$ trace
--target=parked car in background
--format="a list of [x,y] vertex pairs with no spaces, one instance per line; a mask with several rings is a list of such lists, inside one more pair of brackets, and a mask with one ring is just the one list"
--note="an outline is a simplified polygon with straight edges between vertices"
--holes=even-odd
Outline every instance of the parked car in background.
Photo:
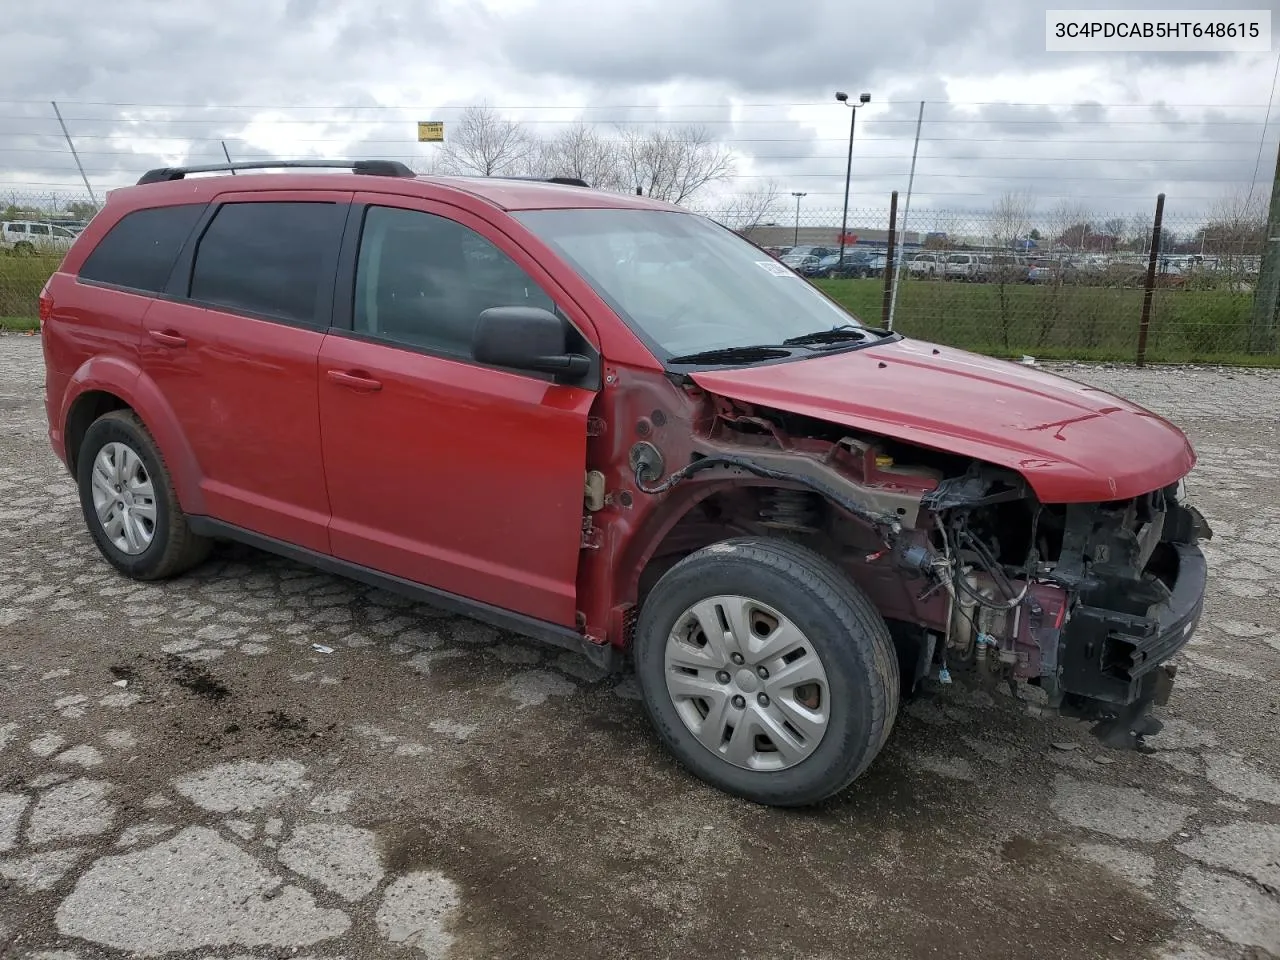
[[944,268],[943,255],[929,252],[915,254],[905,265],[910,276],[920,278],[931,278],[940,276]]
[[944,277],[949,280],[974,281],[978,279],[979,271],[979,256],[975,254],[959,253],[954,253],[946,256],[943,268]]
[[872,276],[882,277],[886,268],[888,267],[888,260],[887,253],[883,251],[878,251],[869,253]]
[[811,271],[815,269],[821,261],[820,257],[813,255],[798,255],[790,254],[781,258],[782,263],[803,276],[812,276]]
[[1045,258],[1039,258],[1031,261],[1027,277],[1029,283],[1058,283],[1069,282],[1077,274],[1077,269],[1073,261]]
[[831,276],[831,271],[840,259],[838,255],[830,255],[820,258],[815,262],[809,258],[805,258],[805,264],[798,270],[802,275],[811,278],[826,278]]
[[791,247],[787,252],[787,255],[824,257],[839,253],[839,249],[833,247],[809,245],[799,245]]
[[69,230],[73,234],[77,235],[85,229],[89,220],[78,218],[57,218],[55,217],[43,222]]
[[842,259],[837,253],[823,258],[804,275],[819,278],[859,279],[882,275],[884,267],[884,257],[871,254],[864,251],[847,251]]
[[34,255],[59,256],[68,252],[77,235],[66,228],[36,221],[0,221],[0,249],[17,256],[30,256]]
[[989,258],[990,262],[985,271],[985,279],[990,282],[1003,283],[1026,283],[1029,269],[1028,257],[1017,255],[995,254]]

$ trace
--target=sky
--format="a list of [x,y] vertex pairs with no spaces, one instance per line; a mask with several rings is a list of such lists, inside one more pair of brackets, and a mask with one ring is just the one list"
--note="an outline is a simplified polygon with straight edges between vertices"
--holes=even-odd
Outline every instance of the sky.
[[[1003,192],[1026,191],[1040,214],[1066,203],[1086,207],[1100,218],[1148,213],[1164,191],[1170,220],[1194,220],[1229,197],[1270,195],[1280,124],[1268,121],[1278,53],[1053,53],[1045,51],[1045,10],[1069,5],[1031,0],[915,0],[901,4],[832,0],[786,5],[755,0],[440,0],[418,4],[380,0],[267,0],[113,1],[107,18],[99,0],[43,0],[8,6],[0,102],[0,202],[14,196],[85,194],[49,101],[57,101],[96,193],[132,182],[149,167],[221,160],[223,140],[234,158],[378,156],[423,162],[439,146],[415,142],[417,120],[455,120],[466,106],[482,103],[545,134],[578,119],[614,136],[621,125],[701,124],[734,149],[736,176],[698,198],[703,207],[728,202],[730,194],[766,187],[781,192],[785,220],[799,191],[806,223],[842,206],[850,112],[833,99],[835,90],[872,94],[856,120],[850,208],[882,211],[895,188],[906,198],[919,102],[926,101],[910,204],[920,217],[983,216]],[[1103,3],[1075,0],[1072,8],[1197,8],[1209,2]],[[1280,24],[1280,0],[1231,4],[1265,10]]]

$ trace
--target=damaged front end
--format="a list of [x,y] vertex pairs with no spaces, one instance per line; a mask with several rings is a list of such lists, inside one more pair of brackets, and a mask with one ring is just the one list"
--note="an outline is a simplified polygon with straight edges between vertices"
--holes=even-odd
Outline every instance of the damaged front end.
[[1040,709],[1095,722],[1094,733],[1110,746],[1134,746],[1161,727],[1150,707],[1167,701],[1176,669],[1168,661],[1186,644],[1199,623],[1207,581],[1206,562],[1198,544],[1212,535],[1203,517],[1182,496],[1182,482],[1119,502],[1040,505],[1018,476],[976,467],[964,476],[947,480],[923,499],[923,506],[933,512],[943,557],[936,569],[945,573],[952,608],[945,647],[948,656],[974,664],[985,675],[1013,684],[1022,679],[1042,688],[1048,700]]
[[1169,695],[1174,673],[1170,660],[1187,642],[1199,623],[1206,585],[1206,563],[1198,544],[1212,535],[1202,516],[1182,498],[1182,481],[1126,500],[1089,503],[1042,503],[1024,477],[1015,471],[772,410],[721,401],[705,432],[695,438],[686,465],[672,471],[650,441],[634,445],[630,462],[638,492],[660,497],[677,487],[705,485],[721,492],[702,501],[688,534],[708,539],[743,531],[798,539],[841,565],[875,603],[894,635],[905,685],[910,689],[927,675],[949,683],[952,669],[969,668],[988,685],[1005,685],[1018,697],[1020,682],[1040,688],[1045,697],[1024,698],[1033,712],[1060,714],[1091,721],[1096,734],[1111,746],[1134,746],[1160,728],[1150,709]]

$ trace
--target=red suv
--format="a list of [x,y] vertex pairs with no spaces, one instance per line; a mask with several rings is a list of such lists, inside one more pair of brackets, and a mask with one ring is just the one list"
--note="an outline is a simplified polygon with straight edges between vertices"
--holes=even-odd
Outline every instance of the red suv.
[[1149,711],[1171,688],[1169,660],[1197,627],[1205,586],[1204,521],[1181,494],[1195,454],[1178,428],[1134,404],[1043,372],[871,329],[760,249],[706,218],[660,202],[592,190],[577,181],[418,177],[396,162],[353,162],[343,171],[191,177],[232,167],[160,169],[110,196],[41,296],[50,442],[78,482],[87,527],[109,563],[138,580],[174,576],[202,561],[215,538],[238,540],[584,653],[609,668],[630,655],[656,732],[691,771],[720,788],[768,805],[808,805],[839,791],[866,769],[887,739],[901,698],[963,666],[988,683],[1037,684],[1045,708],[1096,721],[1098,735],[1123,744],[1159,727]]

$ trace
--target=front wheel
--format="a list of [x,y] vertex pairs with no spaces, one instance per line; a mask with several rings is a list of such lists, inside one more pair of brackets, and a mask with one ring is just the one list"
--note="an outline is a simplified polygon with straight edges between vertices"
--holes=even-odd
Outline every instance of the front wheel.
[[896,716],[900,686],[898,662],[885,622],[857,586],[830,562],[799,544],[764,538],[739,538],[708,546],[679,562],[658,581],[645,602],[635,633],[635,665],[644,703],[657,732],[677,758],[698,777],[723,790],[760,804],[791,807],[814,804],[841,791],[865,770],[884,745]]

